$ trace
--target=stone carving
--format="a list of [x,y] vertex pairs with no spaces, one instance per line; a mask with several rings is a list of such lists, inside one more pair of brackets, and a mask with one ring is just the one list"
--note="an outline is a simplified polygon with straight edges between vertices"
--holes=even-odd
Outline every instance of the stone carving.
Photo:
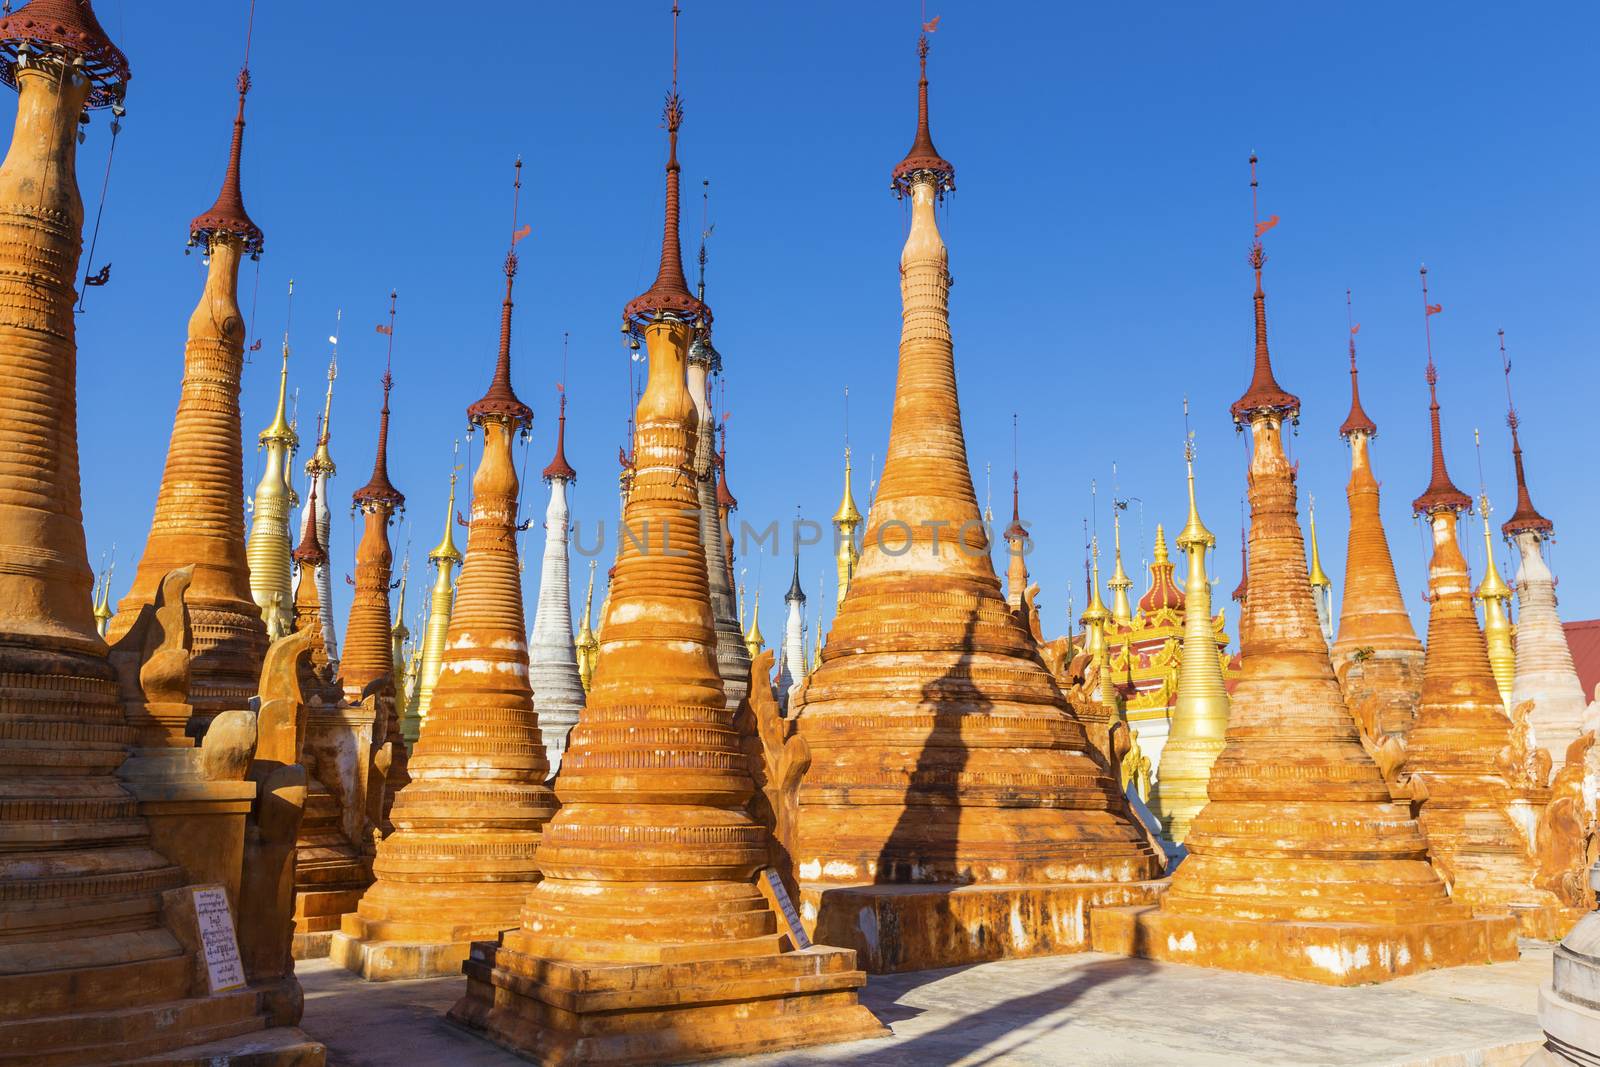
[[111,647],[110,660],[118,672],[121,696],[130,723],[138,729],[139,744],[152,747],[190,747],[193,741],[185,734],[192,710],[189,702],[193,641],[186,598],[195,572],[192,564],[166,573],[159,582],[152,603],[141,605],[132,624],[127,626]]
[[[1550,751],[1539,744],[1531,717],[1534,706],[1533,701],[1523,701],[1511,706],[1511,727],[1507,743],[1496,756],[1496,766],[1509,782],[1524,790],[1539,790],[1551,781],[1553,760]],[[1578,736],[1572,744],[1587,747],[1594,737],[1591,733]]]
[[1596,734],[1587,731],[1570,745],[1551,785],[1550,800],[1542,810],[1533,839],[1534,855],[1537,870],[1535,884],[1557,896],[1567,908],[1593,912],[1597,905],[1596,893],[1589,873],[1600,858],[1600,844],[1597,840],[1597,790],[1600,786],[1600,748],[1595,747]]
[[[736,722],[742,735],[750,738],[752,775],[758,788],[751,805],[758,821],[766,825],[771,835],[769,844],[770,864],[779,874],[792,896],[798,896],[799,891],[793,856],[799,820],[798,792],[802,777],[811,764],[810,746],[795,731],[794,720],[785,718],[769,686],[754,684]],[[775,652],[768,650],[760,652],[750,667],[752,678],[770,678]]]

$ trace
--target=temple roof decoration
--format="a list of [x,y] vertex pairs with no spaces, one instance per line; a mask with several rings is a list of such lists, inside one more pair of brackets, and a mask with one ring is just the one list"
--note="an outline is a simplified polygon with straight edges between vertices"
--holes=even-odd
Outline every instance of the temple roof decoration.
[[85,107],[92,109],[121,105],[131,75],[125,54],[112,43],[96,17],[89,0],[33,0],[19,10],[0,18],[0,82],[17,88],[15,69],[26,51],[66,49],[82,58],[82,73],[92,85]]
[[1139,613],[1147,616],[1163,610],[1178,612],[1183,611],[1186,596],[1174,579],[1175,566],[1170,560],[1163,526],[1158,523],[1155,538],[1153,560],[1150,566],[1151,586],[1138,602]]
[[1011,521],[1003,533],[1003,538],[1009,542],[1015,542],[1019,544],[1027,540],[1029,536],[1025,527],[1021,524],[1019,514],[1019,475],[1017,470],[1014,466],[1013,475],[1013,512]]
[[1331,588],[1332,582],[1323,569],[1320,559],[1320,551],[1316,533],[1315,510],[1314,498],[1309,503],[1308,509],[1309,515],[1309,534],[1311,553],[1311,558],[1309,570],[1309,582],[1315,588],[1323,589]]
[[564,453],[565,415],[567,397],[563,387],[559,400],[558,433],[554,456],[549,464],[543,469],[542,476],[546,482],[559,478],[570,483],[576,481],[576,472],[569,464]]
[[336,466],[331,456],[329,445],[331,429],[331,404],[334,382],[337,377],[336,355],[330,359],[327,375],[327,384],[324,410],[319,421],[319,434],[313,455],[306,461],[305,470],[308,475],[321,474],[331,476],[336,473]]
[[[1283,389],[1275,379],[1268,348],[1264,290],[1262,284],[1262,270],[1266,259],[1260,236],[1277,223],[1276,215],[1263,223],[1256,211],[1255,234],[1249,258],[1254,273],[1255,347],[1253,376],[1249,388],[1230,408],[1235,423],[1242,423],[1257,415],[1263,414],[1296,420],[1300,409],[1299,398]],[[1258,186],[1256,174],[1257,157],[1253,152],[1250,158],[1252,199],[1254,208]]]
[[1246,530],[1241,528],[1241,577],[1240,581],[1232,592],[1231,599],[1242,605],[1248,596],[1248,534]]
[[852,529],[862,521],[862,517],[853,498],[851,454],[847,444],[845,451],[845,466],[843,494],[840,505],[833,517],[832,522]]
[[[389,398],[393,383],[392,373],[387,365],[382,381],[383,394],[378,441],[373,471],[368,483],[352,494],[353,501],[359,506],[380,506],[392,511],[404,508],[405,496],[390,483],[387,467],[387,442],[390,418]],[[389,344],[392,351],[396,293],[391,291],[390,323],[388,330]]]
[[317,481],[313,479],[310,486],[309,505],[305,510],[305,515],[300,543],[291,553],[291,557],[297,565],[315,567],[328,563],[328,556],[318,534],[316,521]]
[[1425,333],[1428,359],[1425,375],[1429,387],[1432,454],[1431,458],[1432,470],[1430,482],[1426,490],[1413,501],[1413,512],[1420,514],[1431,514],[1440,510],[1471,511],[1472,499],[1454,485],[1447,471],[1443,454],[1440,421],[1440,410],[1436,393],[1438,374],[1431,352],[1431,317],[1438,305],[1429,305],[1425,265],[1420,271],[1425,308]]
[[498,356],[490,386],[483,397],[468,407],[467,412],[470,421],[477,425],[489,418],[506,419],[519,429],[526,429],[533,421],[533,411],[517,397],[511,384],[510,373],[511,356],[510,351],[513,303],[513,285],[518,266],[515,244],[525,232],[516,230],[516,211],[520,194],[522,161],[519,156],[515,164],[513,224],[513,235],[503,268],[506,280],[502,308]]
[[[297,448],[299,443],[298,434],[287,417],[287,365],[290,349],[286,338],[282,347],[280,377],[280,382],[275,413],[271,423],[258,434],[258,443],[262,446],[280,442],[286,444],[291,452]],[[290,292],[292,298],[293,283],[291,279]]]
[[791,586],[785,597],[785,603],[797,601],[804,604],[806,597],[800,583],[798,543],[794,555],[794,566]]
[[455,544],[453,538],[453,531],[455,512],[455,499],[457,476],[454,470],[451,476],[443,536],[440,542],[428,554],[428,559],[437,562],[461,563],[464,557]]
[[1489,525],[1489,519],[1491,508],[1486,492],[1481,492],[1479,500],[1483,521],[1486,560],[1484,577],[1474,593],[1481,600],[1496,599],[1509,602],[1512,597],[1513,592],[1500,573],[1495,560]]
[[244,255],[259,256],[264,247],[264,234],[249,216],[243,201],[240,174],[246,96],[252,84],[248,65],[242,67],[237,79],[238,107],[234,122],[229,158],[222,185],[216,200],[208,210],[192,220],[190,226],[190,243],[202,245],[209,249],[212,238],[219,234],[226,234],[240,241]]
[[926,65],[929,44],[927,35],[919,36],[918,50],[920,74],[918,88],[918,122],[913,144],[906,155],[895,167],[892,173],[892,188],[901,198],[909,194],[914,174],[928,173],[934,176],[936,193],[941,194],[955,189],[955,167],[939,155],[932,141],[929,127],[928,84]]
[[1517,484],[1517,505],[1512,515],[1502,526],[1502,532],[1508,537],[1525,531],[1547,536],[1553,532],[1553,522],[1539,513],[1532,503],[1526,481],[1523,456],[1518,433],[1520,420],[1512,401],[1510,381],[1510,362],[1506,355],[1504,343],[1504,331],[1500,330],[1499,336],[1502,359],[1506,381],[1508,409],[1507,424],[1511,431],[1515,472]]
[[724,426],[721,447],[717,456],[716,469],[718,479],[716,489],[718,506],[730,510],[738,508],[738,502],[727,486],[726,455],[726,431]]
[[[1359,389],[1355,338],[1360,326],[1352,322],[1349,326],[1349,335],[1348,339],[1351,383],[1351,405],[1349,413],[1339,429],[1340,436],[1347,439],[1355,433],[1362,433],[1370,438],[1377,436],[1377,426],[1364,410],[1361,404]],[[1350,293],[1347,289],[1347,320],[1349,317]]]

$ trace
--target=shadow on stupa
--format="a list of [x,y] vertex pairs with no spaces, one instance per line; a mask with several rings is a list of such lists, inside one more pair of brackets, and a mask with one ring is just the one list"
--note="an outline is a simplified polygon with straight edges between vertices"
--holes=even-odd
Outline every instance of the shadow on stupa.
[[875,879],[878,884],[929,884],[968,885],[974,880],[970,870],[957,868],[962,812],[960,782],[970,756],[961,730],[965,716],[986,713],[993,705],[974,685],[971,674],[972,647],[977,618],[975,610],[966,615],[960,656],[945,672],[922,686],[919,705],[932,711],[933,723],[919,753],[906,790],[903,810],[879,854]]

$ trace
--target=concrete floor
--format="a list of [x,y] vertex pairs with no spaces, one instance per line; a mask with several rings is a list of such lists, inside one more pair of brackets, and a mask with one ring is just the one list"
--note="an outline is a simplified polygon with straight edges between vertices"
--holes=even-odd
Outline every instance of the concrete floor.
[[[890,1038],[728,1061],[746,1067],[859,1063],[887,1067],[1064,1067],[1245,1067],[1249,1065],[1322,1065],[1344,1067],[1518,1067],[1542,1042],[1535,1014],[1537,990],[1551,972],[1550,945],[1523,941],[1523,957],[1515,963],[1437,971],[1377,986],[1343,989],[1092,953],[871,978],[862,999],[895,1033]],[[297,965],[307,998],[303,1029],[328,1045],[330,1067],[432,1067],[514,1067],[525,1062],[443,1022],[442,1015],[465,989],[462,978],[368,984],[322,960]]]

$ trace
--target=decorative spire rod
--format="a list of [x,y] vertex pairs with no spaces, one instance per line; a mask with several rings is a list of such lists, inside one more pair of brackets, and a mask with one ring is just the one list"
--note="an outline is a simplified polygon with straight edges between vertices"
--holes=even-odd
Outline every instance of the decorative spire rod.
[[1189,425],[1189,413],[1188,400],[1186,395],[1183,402],[1185,429],[1184,455],[1186,464],[1189,512],[1186,524],[1175,542],[1180,550],[1186,550],[1192,545],[1200,545],[1208,548],[1215,545],[1215,536],[1205,527],[1198,514],[1196,501],[1194,476],[1195,436]]
[[1520,420],[1514,405],[1511,383],[1511,364],[1505,347],[1504,330],[1500,329],[1498,334],[1507,398],[1507,424],[1511,432],[1515,473],[1517,485],[1517,505],[1513,514],[1502,527],[1502,533],[1508,536],[1524,532],[1531,532],[1548,537],[1553,531],[1553,523],[1538,512],[1532,503],[1526,480],[1523,456],[1519,436]]
[[240,241],[242,253],[258,258],[264,246],[264,235],[248,214],[242,198],[240,171],[247,94],[252,84],[249,67],[249,56],[252,39],[255,3],[251,1],[244,61],[236,80],[238,103],[227,167],[219,194],[211,208],[191,221],[189,245],[202,245],[209,254],[212,240],[220,233]]
[[1249,389],[1230,409],[1237,427],[1259,415],[1297,421],[1300,407],[1298,397],[1285,391],[1276,381],[1271,364],[1268,344],[1262,271],[1266,258],[1260,237],[1278,224],[1279,217],[1274,215],[1265,220],[1260,219],[1258,201],[1257,155],[1252,151],[1250,158],[1253,237],[1249,258],[1254,274],[1255,344],[1253,377]]
[[931,139],[929,124],[928,85],[926,64],[929,47],[928,35],[937,29],[938,17],[932,20],[923,22],[918,42],[919,71],[918,94],[918,121],[913,143],[907,154],[895,167],[892,173],[891,188],[899,198],[908,195],[918,175],[928,175],[933,179],[935,195],[942,196],[946,191],[955,191],[955,168],[938,153]]
[[510,381],[511,337],[514,280],[519,264],[515,248],[516,244],[531,233],[531,224],[518,226],[522,164],[520,155],[514,163],[513,204],[509,245],[503,268],[506,281],[502,306],[499,345],[496,365],[490,386],[483,398],[468,407],[467,414],[472,423],[480,423],[487,418],[504,418],[525,433],[532,423],[533,411],[517,398]]
[[558,478],[570,483],[576,480],[576,473],[567,460],[564,453],[564,443],[567,396],[563,385],[558,385],[559,402],[558,433],[554,456],[551,461],[543,470],[542,477],[547,483]]
[[1018,416],[1013,412],[1013,512],[1011,522],[1003,534],[1004,539],[1020,543],[1027,539],[1027,532],[1020,521],[1019,498],[1019,460],[1018,437]]
[[1347,319],[1351,385],[1351,406],[1346,419],[1339,429],[1340,436],[1348,440],[1353,434],[1360,433],[1370,439],[1377,435],[1377,427],[1364,410],[1360,401],[1356,355],[1356,336],[1361,326],[1353,320],[1351,292],[1347,287]]
[[291,278],[288,283],[285,330],[281,350],[280,383],[275,414],[271,424],[258,435],[259,446],[275,441],[293,442],[296,437],[287,417],[287,365],[291,349],[289,340],[292,321],[292,309],[295,281]]
[[397,298],[397,291],[392,290],[388,326],[379,325],[376,329],[387,336],[386,370],[381,380],[383,388],[383,402],[380,411],[380,423],[377,447],[372,475],[368,483],[353,494],[353,501],[358,506],[384,507],[392,511],[404,510],[405,497],[390,482],[387,467],[387,441],[390,419],[389,399],[393,384],[392,369],[392,355]]
[[454,542],[453,532],[457,478],[460,470],[459,457],[460,440],[456,439],[453,444],[452,465],[443,535],[440,542],[428,554],[429,559],[436,562],[448,561],[458,563],[464,558]]
[[1414,512],[1431,516],[1436,512],[1447,510],[1458,512],[1472,510],[1472,499],[1455,486],[1448,475],[1443,454],[1439,404],[1436,391],[1438,375],[1431,348],[1431,317],[1443,311],[1442,304],[1429,303],[1426,266],[1422,265],[1419,270],[1425,311],[1425,337],[1427,356],[1425,375],[1429,387],[1432,452],[1432,476],[1426,491],[1413,501]]

